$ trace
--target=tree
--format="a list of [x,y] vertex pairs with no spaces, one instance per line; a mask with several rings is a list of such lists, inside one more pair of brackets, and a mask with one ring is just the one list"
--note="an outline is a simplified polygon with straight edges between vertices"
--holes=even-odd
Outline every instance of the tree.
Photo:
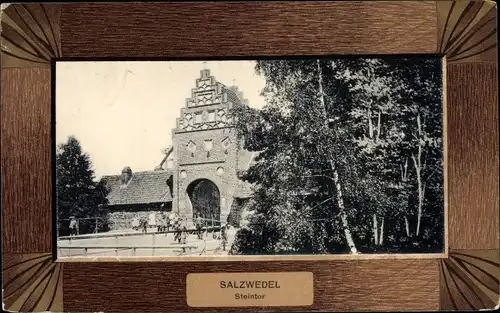
[[[352,253],[357,253],[356,245],[352,237],[351,228],[348,221],[351,208],[347,208],[343,197],[344,183],[341,172],[345,171],[343,161],[339,156],[352,153],[344,144],[343,137],[348,131],[332,124],[344,118],[345,110],[341,105],[334,105],[331,94],[345,92],[345,86],[334,80],[324,81],[323,76],[331,77],[331,64],[314,60],[286,60],[284,61],[259,61],[257,71],[265,77],[268,84],[268,105],[260,111],[244,107],[236,108],[237,124],[238,133],[244,138],[245,148],[251,151],[259,151],[259,156],[244,178],[258,185],[254,201],[255,214],[248,226],[252,230],[245,233],[257,236],[265,236],[266,252],[280,253],[284,252],[295,253],[302,249],[306,252],[321,253],[346,249]],[[257,242],[253,238],[248,241]],[[342,240],[344,245],[340,248]]]
[[107,217],[107,213],[103,206],[107,204],[106,198],[108,191],[103,183],[94,181],[94,173],[92,169],[92,165],[88,154],[82,152],[81,146],[78,140],[71,135],[66,142],[58,145],[56,153],[56,205],[58,222],[59,236],[69,235],[69,224],[68,219],[72,216],[79,220],[79,233],[90,233],[95,231],[97,226],[99,231],[105,231],[109,230]]
[[[442,194],[439,179],[442,179],[442,157],[441,63],[437,58],[422,59],[418,58],[386,58],[384,59],[366,59],[357,61],[364,66],[356,68],[349,66],[346,70],[339,72],[337,76],[349,83],[353,99],[351,115],[353,128],[361,126],[362,131],[353,131],[358,134],[355,139],[360,149],[358,156],[364,166],[363,171],[368,174],[364,181],[370,181],[370,177],[374,177],[382,189],[378,192],[367,183],[364,189],[377,197],[368,203],[379,204],[378,208],[372,208],[374,212],[373,227],[375,244],[381,241],[377,234],[378,220],[377,215],[382,215],[382,226],[386,214],[393,218],[403,218],[406,237],[419,236],[425,205],[431,216],[443,212],[442,200],[434,196]],[[436,201],[426,201],[425,195],[426,185],[434,190],[433,197]],[[416,215],[415,224],[410,227],[408,215]],[[431,227],[437,231],[444,224],[438,220],[433,220],[437,227]],[[418,203],[414,213],[413,207],[414,203]],[[435,238],[441,237],[437,232]]]
[[[235,107],[236,127],[245,149],[259,152],[256,162],[242,178],[256,185],[255,195],[252,201],[253,210],[245,227],[237,233],[234,249],[235,253],[326,253],[386,250],[427,250],[441,247],[443,225],[441,127],[440,68],[440,62],[412,58],[384,59],[344,59],[332,60],[269,60],[257,62],[257,72],[266,78],[266,106],[260,111],[243,106]],[[409,240],[410,234],[415,234],[413,241]]]

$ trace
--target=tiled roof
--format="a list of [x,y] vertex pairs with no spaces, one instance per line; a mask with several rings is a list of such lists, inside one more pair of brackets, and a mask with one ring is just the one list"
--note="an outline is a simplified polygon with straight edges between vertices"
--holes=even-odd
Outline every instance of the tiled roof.
[[107,197],[110,205],[141,204],[168,202],[172,201],[172,197],[167,182],[172,173],[171,171],[160,170],[162,171],[151,171],[137,172],[133,173],[131,178],[127,184],[122,186],[121,181],[121,175],[104,176],[102,179],[110,189],[110,192]]
[[224,87],[224,91],[227,95],[227,99],[235,105],[247,105],[248,101],[247,100],[243,98],[243,94],[240,92],[236,86],[232,86],[230,87],[223,84],[220,84]]

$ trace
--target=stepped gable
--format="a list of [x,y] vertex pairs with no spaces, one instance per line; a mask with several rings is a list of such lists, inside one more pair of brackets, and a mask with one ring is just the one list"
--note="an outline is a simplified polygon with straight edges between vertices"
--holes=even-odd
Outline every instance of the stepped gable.
[[[216,80],[210,73],[209,69],[205,69],[200,71],[200,78],[196,79],[196,86],[191,92],[191,97],[186,100],[185,108],[181,109],[181,116],[177,119],[177,123],[174,132],[176,133],[200,130],[204,130],[231,127],[233,122],[233,118],[230,111],[233,106],[240,105],[248,105],[248,101],[244,99],[242,93],[235,87],[229,87]],[[212,112],[203,114],[210,114],[207,116],[197,116],[199,109],[210,105],[213,109]]]

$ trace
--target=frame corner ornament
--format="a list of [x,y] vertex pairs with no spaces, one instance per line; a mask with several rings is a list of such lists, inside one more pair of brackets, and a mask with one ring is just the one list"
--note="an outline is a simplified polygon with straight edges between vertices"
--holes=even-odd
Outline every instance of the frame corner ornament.
[[497,23],[496,25],[497,10],[495,1],[485,0],[481,1],[469,0],[462,1],[436,1],[438,21],[438,43],[437,52],[447,55],[448,63],[469,62],[497,62]]
[[37,3],[29,4],[15,3],[3,8],[1,13],[1,68],[50,67],[52,58],[60,57],[62,54],[60,35],[60,4],[47,4]]
[[31,254],[3,254],[2,258],[3,292],[3,300],[5,310],[13,312],[63,312],[62,265],[63,264],[54,261],[52,253],[33,253]]
[[476,310],[491,309],[500,304],[500,283],[499,285],[500,271],[499,263],[500,257],[500,250],[496,249],[489,250],[450,250],[448,258],[440,260],[440,283],[441,287],[440,304],[440,309],[448,311],[453,310]]

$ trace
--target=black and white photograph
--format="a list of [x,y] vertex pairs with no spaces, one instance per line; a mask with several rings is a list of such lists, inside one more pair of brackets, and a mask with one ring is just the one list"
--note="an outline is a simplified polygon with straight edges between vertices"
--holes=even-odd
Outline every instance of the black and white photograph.
[[57,61],[55,65],[55,134],[55,218],[58,258],[220,256],[291,256],[443,254],[446,246],[445,165],[445,112],[443,59],[439,56],[392,55],[388,56],[355,56],[259,58],[251,60]]

